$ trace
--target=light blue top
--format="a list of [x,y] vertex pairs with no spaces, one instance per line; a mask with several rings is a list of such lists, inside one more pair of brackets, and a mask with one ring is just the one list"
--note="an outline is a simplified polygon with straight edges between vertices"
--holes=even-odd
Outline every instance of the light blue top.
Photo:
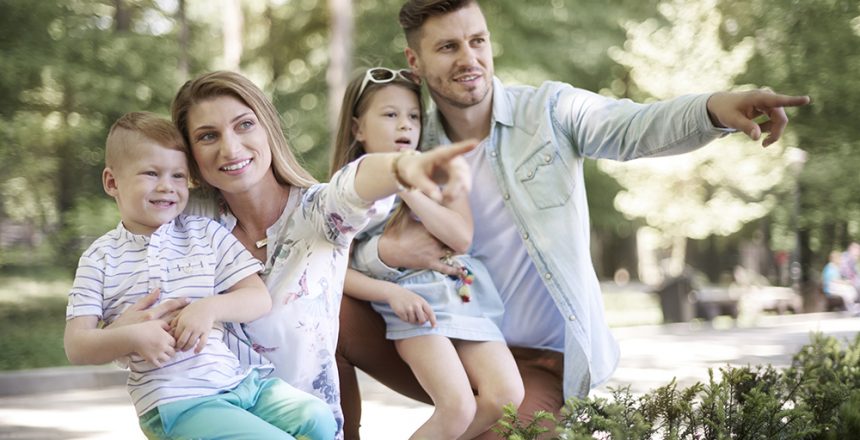
[[[506,339],[516,339],[516,332],[529,332],[529,327],[542,320],[543,316],[523,316],[522,308],[510,307],[512,299],[526,300],[550,296],[564,321],[564,398],[587,395],[589,389],[609,379],[619,361],[619,350],[605,320],[600,287],[592,265],[589,246],[589,217],[583,174],[583,158],[623,160],[677,154],[691,151],[734,130],[715,128],[708,117],[706,103],[709,95],[685,95],[672,100],[645,105],[626,100],[615,100],[559,82],[545,82],[540,87],[524,86],[507,87],[494,77],[492,127],[489,140],[481,143],[494,171],[499,192],[522,240],[510,246],[524,245],[534,267],[534,274],[543,280],[544,292],[504,292],[506,286],[497,285],[505,302],[505,320],[516,324],[503,326]],[[430,146],[450,143],[436,110],[431,107],[424,133],[424,144]],[[385,266],[376,253],[377,241],[368,241],[363,248],[357,248],[353,258],[362,258],[382,271]]]
[[831,285],[834,281],[838,281],[842,279],[842,277],[838,265],[832,262],[828,262],[825,266],[822,273],[822,289],[824,293],[828,296],[834,293]]

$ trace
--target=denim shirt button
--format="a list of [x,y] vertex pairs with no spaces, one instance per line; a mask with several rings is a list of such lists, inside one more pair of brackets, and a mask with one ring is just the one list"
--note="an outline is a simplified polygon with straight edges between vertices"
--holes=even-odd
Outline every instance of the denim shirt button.
[[490,154],[490,156],[494,158],[497,157],[497,153],[496,151],[492,151]]
[[544,160],[546,163],[550,163],[552,161],[552,157],[549,155],[545,155],[544,158]]
[[522,235],[523,240],[528,240],[529,238],[529,234],[526,232],[525,231]]
[[544,276],[545,279],[550,280],[552,278],[552,274],[550,273],[545,273]]
[[572,314],[568,317],[569,321],[574,321],[576,320],[576,316]]
[[507,193],[506,192],[503,196],[504,201],[505,200],[509,200],[510,199],[510,195]]

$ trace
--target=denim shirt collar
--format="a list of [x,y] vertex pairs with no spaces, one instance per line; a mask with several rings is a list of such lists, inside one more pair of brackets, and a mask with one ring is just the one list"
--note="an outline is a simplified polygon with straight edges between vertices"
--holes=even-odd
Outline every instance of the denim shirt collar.
[[[493,102],[491,118],[491,130],[495,123],[510,127],[514,125],[514,118],[513,116],[514,104],[511,99],[505,91],[505,85],[494,75],[493,80],[492,96]],[[424,149],[452,143],[451,139],[446,134],[442,120],[442,116],[440,111],[433,100],[431,100],[425,123],[425,135],[422,141],[422,145]]]
[[514,126],[513,115],[513,105],[507,93],[505,93],[505,88],[501,81],[495,76],[493,78],[493,110],[492,115],[494,122],[496,122],[506,126]]

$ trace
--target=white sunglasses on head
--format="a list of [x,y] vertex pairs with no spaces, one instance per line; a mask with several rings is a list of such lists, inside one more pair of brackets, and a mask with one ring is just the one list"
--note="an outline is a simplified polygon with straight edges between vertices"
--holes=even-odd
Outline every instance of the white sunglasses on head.
[[385,84],[393,81],[398,77],[410,82],[417,84],[420,84],[420,78],[409,69],[402,69],[394,70],[382,67],[375,67],[367,70],[364,77],[358,92],[358,97],[361,97],[365,89],[370,82],[377,84]]

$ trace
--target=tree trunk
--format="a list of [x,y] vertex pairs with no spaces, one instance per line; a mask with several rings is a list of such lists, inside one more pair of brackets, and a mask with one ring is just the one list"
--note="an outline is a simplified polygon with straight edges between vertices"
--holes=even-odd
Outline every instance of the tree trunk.
[[126,6],[122,0],[114,0],[115,12],[114,20],[115,26],[115,31],[120,32],[126,32],[130,30],[131,24],[131,11]]
[[682,236],[677,236],[672,238],[672,247],[668,270],[668,276],[673,277],[680,276],[684,270],[686,262],[686,252],[687,238]]
[[848,222],[843,219],[838,220],[838,240],[835,245],[840,249],[847,249],[850,243],[851,239],[850,234],[848,228]]
[[223,34],[223,49],[224,69],[235,71],[239,70],[243,51],[242,38],[244,20],[240,0],[225,0],[225,6],[222,12]]
[[797,265],[797,288],[803,299],[803,307],[805,312],[814,312],[820,310],[820,301],[822,298],[818,293],[818,287],[811,277],[812,269],[812,251],[810,247],[810,231],[804,227],[797,231],[798,236]]
[[351,0],[327,0],[331,17],[330,61],[326,77],[329,91],[328,102],[328,109],[329,133],[336,133],[338,116],[343,95],[347,84],[349,80],[348,76],[351,69],[351,64],[353,28],[353,12]]
[[[57,198],[56,206],[58,211],[59,231],[54,248],[56,253],[56,261],[62,267],[74,271],[81,250],[78,246],[79,237],[75,230],[72,215],[75,205],[75,198],[79,193],[83,173],[79,158],[75,153],[74,141],[65,135],[62,139],[57,140],[55,155],[61,165],[58,167],[56,176]],[[58,133],[69,133],[67,118],[73,107],[74,97],[73,86],[68,83],[68,78],[64,77],[61,81],[63,98],[60,110],[64,116],[60,119],[63,126],[59,128]]]
[[273,38],[277,39],[279,34],[275,33],[276,26],[284,26],[281,24],[277,23],[276,15],[274,12],[272,3],[268,1],[264,14],[269,30],[269,43],[264,46],[269,60],[271,71],[271,80],[273,84],[278,84],[277,83],[284,72],[284,63],[280,54],[278,45],[272,43]]
[[179,51],[179,57],[177,69],[180,77],[180,82],[184,82],[190,75],[190,58],[189,53],[190,31],[186,13],[186,0],[178,0],[177,15],[177,19],[179,27],[178,37]]

